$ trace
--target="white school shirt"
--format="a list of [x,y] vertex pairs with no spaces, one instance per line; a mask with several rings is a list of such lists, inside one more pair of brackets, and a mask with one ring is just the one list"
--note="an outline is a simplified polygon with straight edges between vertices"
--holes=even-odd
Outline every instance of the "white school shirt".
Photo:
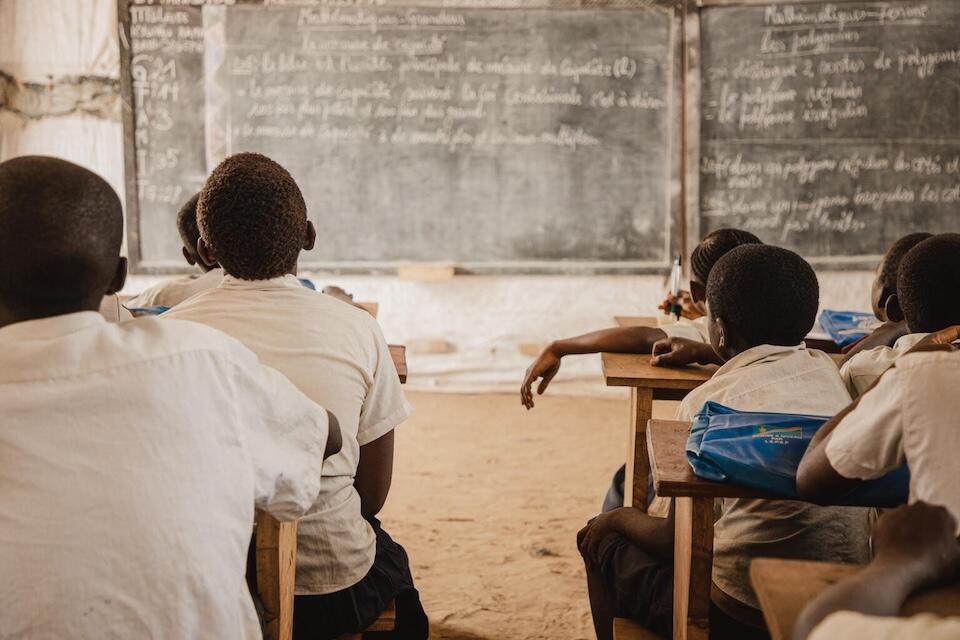
[[223,271],[219,268],[215,268],[203,274],[192,274],[168,279],[149,288],[127,301],[125,307],[130,308],[148,308],[160,306],[171,308],[199,293],[218,286],[223,278]]
[[238,339],[257,354],[262,361],[286,375],[304,393],[335,413],[341,426],[343,445],[341,452],[327,460],[323,470],[325,490],[307,516],[299,522],[296,582],[296,594],[328,594],[350,587],[360,581],[372,568],[376,550],[376,538],[369,524],[361,516],[361,500],[354,486],[360,447],[378,439],[405,420],[411,413],[386,343],[377,322],[369,313],[332,297],[303,287],[294,275],[259,281],[243,280],[227,275],[219,286],[194,297],[161,316],[202,322]]
[[98,313],[82,312],[0,327],[0,603],[0,637],[54,640],[59,638],[260,639],[261,633],[244,576],[255,505],[285,520],[297,517],[309,508],[321,486],[321,467],[328,431],[326,412],[299,392],[281,374],[260,365],[253,354],[233,339],[200,325],[144,318],[119,325],[109,324]]
[[108,322],[115,323],[122,323],[133,319],[132,313],[122,305],[118,294],[111,294],[103,297],[99,308],[99,312]]
[[[798,501],[772,500],[722,499],[721,515],[714,525],[713,582],[726,594],[747,605],[760,608],[749,581],[749,563],[755,557],[771,557],[861,564],[869,560],[868,542],[873,518],[871,509],[842,507],[823,507]],[[848,406],[850,398],[832,358],[819,351],[806,349],[803,345],[791,346],[762,345],[743,352],[725,363],[710,380],[690,393],[682,402],[678,414],[680,420],[689,421],[707,401],[713,401],[738,410],[805,414],[831,416]]]
[[907,355],[897,361],[895,366],[884,374],[877,385],[862,397],[857,407],[842,420],[829,437],[824,451],[832,467],[842,476],[852,479],[875,479],[907,463],[911,469],[910,502],[922,501],[946,507],[960,523],[960,487],[957,458],[960,453],[960,426],[957,421],[960,410],[960,398],[957,387],[960,376],[960,352],[922,352]]
[[896,341],[893,347],[882,346],[860,352],[856,354],[844,363],[839,371],[851,395],[855,399],[861,395],[889,368],[902,356],[929,334],[923,333],[916,333],[903,336]]
[[673,323],[659,327],[669,338],[681,338],[699,342],[709,343],[708,320],[706,315],[692,320],[681,318],[675,323]]
[[931,614],[923,614],[905,618],[871,616],[849,611],[840,611],[827,616],[810,634],[808,640],[847,640],[861,638],[865,640],[960,640],[960,617],[938,617]]

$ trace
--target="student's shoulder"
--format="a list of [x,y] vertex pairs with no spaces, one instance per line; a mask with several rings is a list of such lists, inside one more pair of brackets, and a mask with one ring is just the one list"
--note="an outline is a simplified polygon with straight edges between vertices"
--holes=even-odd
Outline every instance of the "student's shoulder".
[[192,352],[209,354],[227,359],[248,360],[252,353],[238,341],[216,329],[196,322],[173,318],[143,317],[136,320],[125,323],[120,327],[124,335],[124,342],[145,355],[153,355],[159,357]]

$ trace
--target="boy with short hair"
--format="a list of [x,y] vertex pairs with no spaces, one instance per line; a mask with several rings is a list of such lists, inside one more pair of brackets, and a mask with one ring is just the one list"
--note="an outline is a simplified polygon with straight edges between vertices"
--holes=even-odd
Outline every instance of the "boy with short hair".
[[208,264],[219,263],[226,274],[221,284],[180,304],[162,317],[193,320],[219,329],[248,345],[264,362],[283,373],[310,397],[330,407],[338,416],[344,435],[343,451],[323,466],[327,490],[299,523],[294,637],[319,639],[360,632],[376,618],[392,600],[396,603],[398,632],[409,638],[428,637],[427,619],[414,586],[406,553],[382,528],[376,518],[388,494],[392,476],[394,429],[411,414],[388,349],[377,322],[365,311],[301,286],[296,276],[299,253],[313,247],[317,236],[297,183],[284,168],[260,154],[243,153],[224,160],[208,178],[198,202],[199,254]]
[[217,286],[224,277],[219,265],[206,265],[197,253],[197,244],[199,237],[196,208],[199,197],[197,192],[177,212],[176,224],[182,243],[182,255],[189,265],[198,267],[201,273],[167,279],[149,288],[127,301],[125,306],[130,309],[152,309],[160,307],[169,309],[198,293]]
[[[787,250],[763,245],[744,245],[729,252],[716,263],[709,276],[707,291],[708,327],[711,343],[725,363],[710,380],[684,398],[677,419],[689,422],[707,401],[714,401],[739,410],[831,415],[849,402],[849,396],[829,355],[804,348],[803,340],[814,323],[818,305],[818,283],[812,268],[799,256]],[[721,598],[716,599],[711,622],[723,637],[753,638],[764,625],[747,575],[750,559],[765,556],[856,563],[868,560],[870,509],[820,507],[795,501],[723,499],[715,527],[713,581]],[[672,580],[673,518],[659,519],[632,508],[622,508],[598,516],[580,533],[578,542],[587,565],[591,601],[598,638],[611,638],[611,615],[633,618],[656,633],[669,635],[672,624]]]
[[[553,342],[528,369],[521,387],[521,402],[528,410],[534,407],[532,385],[540,378],[537,394],[542,395],[560,369],[562,358],[569,355],[593,354],[603,352],[648,354],[653,353],[658,342],[671,339],[697,353],[699,358],[708,359],[712,356],[703,304],[706,298],[706,283],[713,265],[725,254],[736,247],[748,244],[762,244],[753,233],[737,229],[718,229],[705,236],[691,254],[690,269],[691,274],[689,300],[691,305],[682,321],[662,327],[621,327],[603,330]],[[669,359],[664,359],[662,364],[669,365]]]
[[244,577],[255,505],[282,519],[296,519],[309,508],[321,487],[321,460],[340,449],[336,421],[276,372],[261,366],[250,351],[221,333],[191,323],[142,320],[110,325],[96,311],[105,291],[122,288],[126,263],[119,255],[123,225],[121,202],[103,178],[68,162],[48,157],[24,157],[0,163],[0,461],[0,600],[0,628],[5,637],[56,638],[261,638],[261,632]]
[[906,464],[911,470],[909,502],[921,501],[948,508],[955,519],[960,523],[960,485],[957,481],[956,456],[960,448],[960,430],[957,426],[960,403],[956,389],[960,374],[960,352],[954,342],[960,339],[960,325],[930,335],[915,346],[879,377],[875,385],[821,428],[811,442],[798,468],[796,489],[803,498],[820,502],[837,501],[865,481],[878,478]]
[[960,234],[943,234],[930,237],[914,245],[902,258],[898,268],[897,295],[888,301],[885,306],[892,319],[904,319],[907,333],[890,346],[880,346],[860,352],[848,359],[841,368],[841,375],[855,399],[872,385],[881,374],[929,333],[960,323],[960,260]]

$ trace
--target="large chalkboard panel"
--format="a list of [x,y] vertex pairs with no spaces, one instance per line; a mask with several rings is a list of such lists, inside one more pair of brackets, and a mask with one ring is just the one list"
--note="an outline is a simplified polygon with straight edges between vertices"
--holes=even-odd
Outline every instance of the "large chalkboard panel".
[[901,234],[922,229],[937,232],[960,229],[960,4],[950,0],[878,2],[781,3],[756,6],[712,6],[700,11],[701,71],[699,175],[700,233],[722,226],[737,226],[753,230],[765,240],[788,246],[825,265],[870,262]]
[[[200,186],[207,171],[226,155],[243,151],[263,152],[287,167],[299,182],[320,236],[317,249],[302,257],[306,267],[378,270],[411,261],[446,261],[479,271],[631,270],[667,267],[677,242],[679,129],[677,20],[673,10],[648,1],[593,3],[589,10],[575,5],[499,8],[484,0],[484,8],[399,5],[392,2],[205,3],[202,8],[171,1],[129,9],[136,185],[131,185],[139,210],[130,241],[139,245],[136,266],[145,271],[178,266],[179,244],[172,222],[176,206]],[[173,50],[183,21],[195,46]],[[148,91],[136,92],[141,67],[148,68]],[[169,114],[169,126],[145,117],[154,111]]]

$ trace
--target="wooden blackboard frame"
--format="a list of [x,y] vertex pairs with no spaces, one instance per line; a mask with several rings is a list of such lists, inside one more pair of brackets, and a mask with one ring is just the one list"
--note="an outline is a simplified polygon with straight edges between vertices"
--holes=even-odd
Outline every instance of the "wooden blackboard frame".
[[[683,144],[686,129],[681,118],[669,118],[668,153],[670,160],[669,182],[665,190],[668,202],[667,234],[664,261],[647,262],[539,261],[499,261],[495,263],[454,263],[458,273],[492,275],[577,274],[613,275],[642,274],[663,274],[669,270],[673,255],[679,252],[686,253],[686,222],[688,201],[686,197]],[[352,1],[302,0],[181,0],[170,4],[177,7],[211,4],[235,4],[398,6],[435,7],[473,9],[644,9],[664,11],[670,15],[671,45],[670,101],[685,115],[682,60],[685,56],[683,14],[687,0],[359,0]],[[130,272],[136,274],[169,274],[189,271],[189,265],[176,261],[145,261],[142,253],[141,214],[139,204],[130,20],[130,7],[140,4],[164,5],[164,0],[117,0],[120,60],[121,115],[123,131],[127,237]],[[303,260],[300,266],[305,270],[341,274],[395,274],[402,264],[393,262],[349,263],[328,263]]]
[[[684,90],[689,111],[685,118],[687,130],[684,136],[685,143],[684,154],[686,165],[684,169],[684,182],[686,186],[686,215],[684,221],[686,228],[686,237],[693,239],[692,243],[684,243],[688,255],[700,234],[700,194],[699,173],[701,142],[700,121],[701,79],[700,72],[701,13],[704,9],[725,7],[809,4],[823,3],[827,0],[685,0],[686,4],[684,16],[686,45],[686,55],[691,64],[685,70]],[[819,271],[874,271],[882,258],[882,253],[878,255],[806,257],[807,261]],[[849,4],[865,0],[829,0],[835,4]]]

